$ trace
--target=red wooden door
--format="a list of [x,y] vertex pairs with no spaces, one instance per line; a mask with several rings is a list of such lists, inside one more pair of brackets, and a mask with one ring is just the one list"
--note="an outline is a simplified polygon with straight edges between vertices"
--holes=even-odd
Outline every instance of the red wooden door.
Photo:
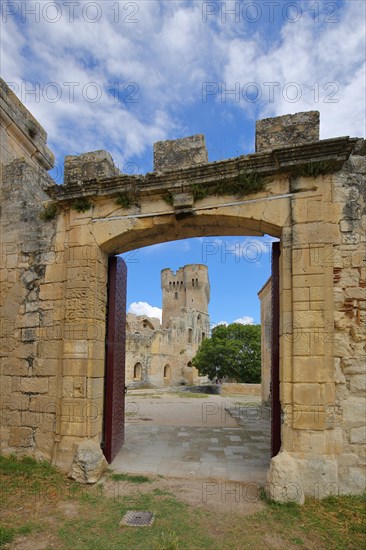
[[281,445],[281,411],[279,387],[279,324],[280,320],[279,303],[279,267],[280,245],[279,241],[272,244],[272,276],[271,317],[271,391],[271,457],[278,455]]
[[108,290],[107,313],[106,356],[104,402],[104,453],[108,462],[110,464],[121,448],[124,442],[125,387],[125,351],[126,329],[126,301],[127,267],[122,257],[109,257],[108,270]]

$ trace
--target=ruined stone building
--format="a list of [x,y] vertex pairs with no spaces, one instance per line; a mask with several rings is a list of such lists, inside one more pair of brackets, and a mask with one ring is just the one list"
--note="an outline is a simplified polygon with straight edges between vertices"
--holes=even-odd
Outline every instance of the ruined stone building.
[[271,293],[272,289],[271,278],[269,278],[259,291],[258,295],[260,302],[261,341],[261,392],[262,402],[267,403],[270,399],[271,361]]
[[[256,122],[256,152],[209,163],[203,135],[154,144],[154,172],[143,175],[122,174],[106,150],[64,158],[64,185],[56,185],[48,173],[55,161],[47,145],[47,133],[1,80],[1,262],[0,266],[1,298],[0,362],[1,452],[46,459],[67,473],[79,448],[86,443],[104,452],[110,463],[123,444],[124,408],[124,319],[118,312],[125,312],[126,267],[119,255],[140,247],[187,238],[218,235],[245,236],[270,235],[278,239],[272,255],[272,300],[275,304],[272,328],[272,372],[276,374],[272,415],[272,458],[267,477],[270,498],[303,502],[306,496],[321,498],[330,494],[361,493],[366,487],[365,346],[366,301],[365,204],[366,145],[362,138],[343,136],[320,140],[320,114],[314,111],[271,118]],[[164,380],[164,367],[178,383],[182,374],[188,379],[189,350],[206,332],[208,294],[207,273],[199,267],[195,274],[163,272],[164,322],[152,342],[165,358],[149,369],[153,383]],[[169,331],[177,330],[183,358],[177,369],[167,360]],[[202,302],[191,309],[188,296],[196,291],[196,278]],[[185,312],[182,318],[175,315],[178,309]]]
[[128,313],[126,328],[126,382],[129,387],[137,387],[148,384],[160,387],[165,386],[185,384],[199,384],[207,377],[200,377],[196,368],[192,366],[191,362],[201,343],[209,334],[210,328],[209,324],[208,305],[210,297],[210,287],[207,266],[203,265],[192,264],[182,267],[175,273],[168,269],[161,270],[161,284],[163,300],[162,324],[158,318],[151,318]]

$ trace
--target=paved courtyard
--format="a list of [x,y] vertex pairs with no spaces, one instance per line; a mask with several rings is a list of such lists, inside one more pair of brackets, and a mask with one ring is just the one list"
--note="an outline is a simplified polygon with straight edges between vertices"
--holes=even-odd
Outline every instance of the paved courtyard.
[[270,460],[270,423],[268,410],[261,407],[259,398],[254,396],[222,397],[217,395],[189,397],[183,394],[151,393],[144,391],[128,395],[126,402],[126,422],[125,445],[111,465],[115,472],[161,475],[171,477],[188,477],[200,479],[213,479],[254,482],[265,482]]

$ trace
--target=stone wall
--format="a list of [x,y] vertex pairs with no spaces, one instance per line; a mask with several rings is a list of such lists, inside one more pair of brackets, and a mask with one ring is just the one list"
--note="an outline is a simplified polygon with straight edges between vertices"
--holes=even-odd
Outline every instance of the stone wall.
[[335,383],[334,402],[330,401],[326,415],[334,420],[339,445],[342,449],[338,459],[338,473],[341,492],[356,492],[366,484],[366,474],[365,470],[366,458],[365,394],[366,390],[366,235],[366,189],[365,185],[366,165],[366,145],[364,140],[358,140],[354,153],[341,171],[334,176],[332,183],[333,200],[339,207],[339,218],[338,225],[340,232],[340,237],[333,249],[331,258],[322,258],[328,263],[333,263],[334,332],[326,331],[333,340],[334,350],[334,369]]
[[[29,454],[48,459],[52,458],[56,417],[57,371],[56,359],[59,353],[57,346],[60,335],[55,335],[55,321],[60,318],[60,310],[57,306],[57,297],[53,291],[51,296],[43,296],[41,288],[45,275],[46,264],[55,260],[55,248],[56,219],[46,222],[40,218],[45,202],[50,200],[47,190],[54,183],[45,171],[53,166],[53,156],[46,146],[46,132],[1,80],[2,115],[1,120],[1,191],[0,244],[1,260],[0,277],[1,285],[0,376],[1,451]],[[54,353],[44,353],[54,347]]]
[[261,384],[232,383],[223,383],[221,386],[221,390],[220,392],[222,396],[241,395],[261,396],[262,392]]

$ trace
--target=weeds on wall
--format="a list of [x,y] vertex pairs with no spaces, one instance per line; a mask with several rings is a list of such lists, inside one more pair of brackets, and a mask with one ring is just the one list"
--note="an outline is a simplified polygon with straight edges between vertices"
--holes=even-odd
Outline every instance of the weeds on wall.
[[73,209],[79,212],[85,212],[91,208],[92,207],[92,203],[87,199],[83,197],[75,200],[71,206],[72,208]]
[[123,208],[127,209],[133,206],[140,207],[140,202],[137,200],[136,191],[134,191],[131,193],[123,192],[118,194],[116,200],[116,204],[122,207]]
[[119,193],[116,199],[116,204],[123,207],[124,208],[129,208],[131,205],[131,199],[127,192],[123,192],[125,193]]
[[206,197],[209,193],[209,188],[206,187],[202,184],[193,184],[190,189],[193,195],[194,200],[200,200]]
[[322,161],[318,162],[310,162],[302,166],[300,166],[296,173],[296,176],[303,177],[317,177],[320,175],[324,175],[332,171],[333,167],[332,162],[328,161]]
[[43,211],[40,214],[40,219],[44,221],[48,221],[54,219],[57,215],[59,210],[56,202],[52,202],[44,207]]
[[170,192],[168,192],[163,195],[163,199],[170,205],[173,206],[174,201],[174,197],[172,193]]
[[[201,200],[210,195],[216,195],[220,196],[229,195],[234,195],[240,197],[263,190],[265,186],[265,182],[262,176],[256,172],[243,172],[234,179],[230,181],[225,180],[221,180],[212,185],[208,185],[206,186],[200,183],[194,184],[189,187],[189,191],[193,194],[194,201]],[[171,192],[167,192],[163,197],[168,204],[173,205],[174,201],[174,194]]]
[[214,194],[221,196],[226,194],[239,196],[239,197],[253,193],[258,192],[264,189],[265,185],[264,179],[261,175],[256,172],[241,172],[233,181],[229,182],[221,181],[214,185]]

